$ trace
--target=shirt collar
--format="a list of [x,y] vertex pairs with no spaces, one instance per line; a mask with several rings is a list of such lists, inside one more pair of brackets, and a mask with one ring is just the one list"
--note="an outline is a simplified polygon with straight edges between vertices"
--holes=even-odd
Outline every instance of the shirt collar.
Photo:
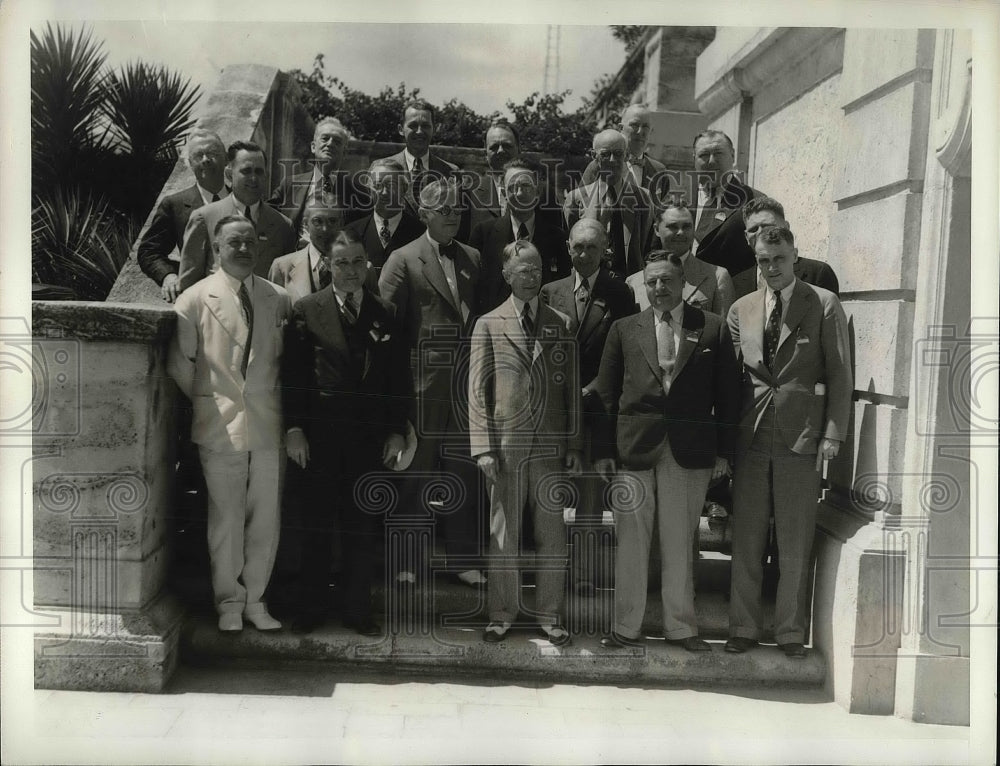
[[[359,312],[362,303],[364,291],[362,287],[350,294],[353,296],[354,303]],[[347,296],[347,292],[339,290],[330,283],[340,307],[343,307]]]
[[210,204],[213,200],[213,195],[217,194],[220,200],[224,198],[228,192],[225,188],[225,186],[218,192],[212,192],[206,189],[196,182],[196,185],[204,204]]
[[[674,328],[678,329],[682,326],[683,318],[684,301],[680,301],[669,313],[671,324]],[[654,316],[657,321],[660,322],[664,321],[662,313],[657,311],[654,308]]]
[[[407,148],[404,148],[403,152],[406,165],[408,171],[412,171],[416,157],[409,152]],[[424,171],[429,170],[429,151],[420,157]]]
[[231,275],[221,268],[220,270],[226,281],[227,287],[238,295],[241,284],[245,284],[248,290],[252,295],[253,291],[253,274],[248,275],[244,280],[240,280]]
[[[439,259],[443,257],[440,252],[440,247],[442,243],[438,243],[430,234],[429,231],[425,231],[425,235],[427,239],[431,244],[435,253]],[[452,242],[456,241],[453,238]],[[443,243],[446,244],[451,244],[449,243]]]
[[321,260],[321,255],[315,246],[310,242],[307,249],[307,254],[309,262],[310,268],[312,271],[316,272]]
[[373,219],[375,224],[378,229],[382,228],[383,223],[387,223],[391,231],[394,232],[402,218],[402,210],[389,218],[384,218],[377,213],[373,211]]
[[[784,288],[780,292],[782,300],[783,308],[787,306],[794,291],[797,280],[798,279],[793,277],[793,280]],[[766,300],[767,305],[773,304],[774,298],[774,291],[765,282]]]
[[[232,201],[233,207],[237,215],[243,215],[246,205],[237,198],[235,194],[230,194],[228,198]],[[258,213],[262,202],[259,201],[250,205],[251,215],[255,224],[259,222],[259,218]]]
[[[525,302],[512,294],[511,298],[517,315],[520,319],[524,311]],[[537,317],[539,299],[537,295],[528,302],[531,306],[531,312],[533,319]]]
[[524,223],[528,230],[529,236],[533,235],[535,224],[535,213],[533,209],[529,214],[529,216],[522,221],[517,218],[513,210],[511,210],[511,221],[513,233],[516,236],[521,223]]
[[586,281],[588,289],[592,291],[600,269],[597,270],[587,278],[582,277],[575,269],[573,269],[574,279],[574,293],[578,290],[582,282]]

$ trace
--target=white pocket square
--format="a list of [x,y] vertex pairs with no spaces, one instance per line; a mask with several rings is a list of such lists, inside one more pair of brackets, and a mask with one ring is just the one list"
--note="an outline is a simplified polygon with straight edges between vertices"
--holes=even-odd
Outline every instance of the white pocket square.
[[810,342],[810,339],[807,337],[799,337],[795,340],[797,344],[805,344]]

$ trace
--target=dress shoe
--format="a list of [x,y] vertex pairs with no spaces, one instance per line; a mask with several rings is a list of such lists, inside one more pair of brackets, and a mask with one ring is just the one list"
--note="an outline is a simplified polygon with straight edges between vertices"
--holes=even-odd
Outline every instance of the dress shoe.
[[294,617],[291,624],[291,632],[298,634],[307,634],[312,632],[322,626],[325,621],[324,616],[317,614],[299,614]]
[[240,632],[243,628],[243,622],[240,613],[224,613],[219,616],[218,623],[218,629],[222,632]]
[[757,645],[758,641],[754,639],[739,637],[730,637],[725,644],[725,651],[731,653],[743,653]]
[[486,628],[483,635],[483,641],[490,643],[497,643],[501,642],[505,639],[510,628],[510,623],[506,622],[490,622]]
[[725,507],[718,503],[714,502],[708,502],[705,507],[706,512],[705,514],[710,522],[718,522],[725,521],[729,515]]
[[783,651],[786,657],[796,659],[802,659],[806,657],[806,649],[802,643],[790,642],[791,643],[779,644],[778,648]]
[[539,635],[548,640],[554,646],[560,647],[565,646],[571,643],[571,638],[569,633],[561,624],[539,624],[538,629]]
[[600,643],[602,647],[609,648],[636,648],[641,647],[645,644],[641,638],[629,638],[615,632],[613,632],[601,638]]
[[592,582],[588,580],[579,580],[574,583],[574,591],[578,597],[593,597],[595,594],[595,588]]
[[279,621],[275,619],[264,609],[260,609],[252,612],[244,612],[244,618],[254,626],[259,631],[273,631],[280,630],[282,625]]
[[362,636],[380,636],[384,633],[382,627],[370,616],[356,618],[349,618],[345,617],[342,621],[343,626],[352,630]]
[[696,636],[679,639],[665,639],[667,644],[680,647],[689,652],[711,652],[711,646],[705,641]]
[[487,583],[486,577],[478,570],[473,569],[461,572],[456,575],[458,582],[471,588],[479,590],[483,589]]

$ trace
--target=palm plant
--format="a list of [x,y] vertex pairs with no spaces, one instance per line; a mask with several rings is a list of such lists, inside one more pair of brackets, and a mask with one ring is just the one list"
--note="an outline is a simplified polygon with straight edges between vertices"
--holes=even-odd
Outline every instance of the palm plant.
[[[117,277],[134,238],[178,156],[178,147],[195,121],[189,118],[200,90],[163,67],[135,61],[115,71],[105,70],[103,45],[85,30],[75,32],[47,24],[42,33],[31,31],[32,160],[32,261],[33,279],[72,290],[81,300],[103,300]],[[66,290],[48,290],[47,294],[63,295]]]

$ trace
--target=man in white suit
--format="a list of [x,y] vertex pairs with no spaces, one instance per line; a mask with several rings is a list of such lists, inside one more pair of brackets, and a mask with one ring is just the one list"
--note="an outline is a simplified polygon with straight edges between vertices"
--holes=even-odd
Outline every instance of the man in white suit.
[[566,473],[578,474],[582,468],[581,393],[576,358],[576,344],[569,317],[538,300],[542,282],[542,261],[536,247],[524,239],[507,244],[503,252],[503,276],[511,287],[512,297],[477,321],[470,346],[469,403],[471,451],[490,486],[489,623],[483,636],[486,642],[502,642],[521,609],[517,556],[524,507],[530,508],[538,556],[546,558],[546,567],[538,572],[534,618],[541,634],[557,647],[570,642],[570,637],[560,618],[565,592],[566,537],[561,505],[544,484]]
[[279,378],[284,325],[290,313],[290,301],[285,290],[253,274],[260,250],[257,234],[252,224],[240,215],[224,217],[215,224],[212,244],[221,269],[183,292],[176,302],[177,326],[168,361],[168,371],[193,404],[192,440],[198,445],[208,491],[208,538],[214,598],[220,631],[241,631],[244,617],[260,630],[278,630],[282,625],[270,616],[262,599],[269,579],[277,547],[282,467],[284,463]]

